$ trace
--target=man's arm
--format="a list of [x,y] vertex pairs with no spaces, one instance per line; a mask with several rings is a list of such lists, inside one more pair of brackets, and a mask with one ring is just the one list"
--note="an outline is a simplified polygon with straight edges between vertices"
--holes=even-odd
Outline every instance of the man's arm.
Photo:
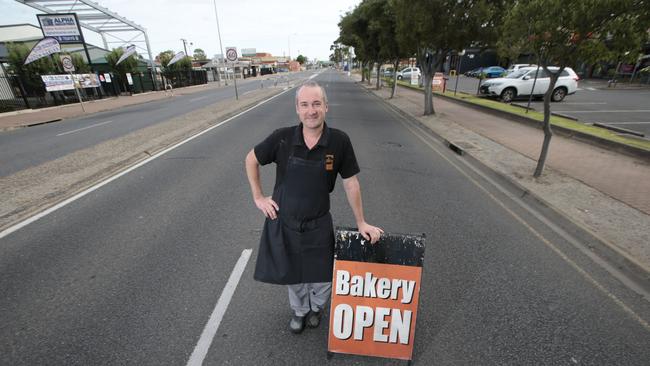
[[276,211],[279,211],[279,207],[276,202],[273,201],[272,197],[265,197],[262,191],[259,169],[260,165],[255,154],[253,149],[247,155],[245,161],[245,165],[248,179],[256,206],[263,212],[265,216],[271,219],[276,219],[277,215]]
[[349,203],[355,217],[358,229],[361,234],[366,240],[370,240],[372,244],[376,243],[379,239],[383,231],[381,228],[370,225],[365,221],[363,210],[360,185],[356,175],[353,176],[342,180],[344,188]]

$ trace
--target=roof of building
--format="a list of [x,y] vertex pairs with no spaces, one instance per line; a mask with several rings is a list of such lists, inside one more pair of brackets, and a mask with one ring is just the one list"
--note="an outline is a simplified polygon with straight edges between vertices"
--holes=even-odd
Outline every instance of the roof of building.
[[19,42],[24,41],[35,40],[43,38],[43,34],[40,27],[30,24],[16,24],[12,25],[0,25],[0,42]]

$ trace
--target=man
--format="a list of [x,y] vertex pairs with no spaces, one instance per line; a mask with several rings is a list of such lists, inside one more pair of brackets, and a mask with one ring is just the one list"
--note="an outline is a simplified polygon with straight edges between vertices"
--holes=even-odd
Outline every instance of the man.
[[[325,118],[328,107],[325,90],[315,82],[309,81],[296,90],[296,111],[301,122],[298,126],[278,129],[247,154],[246,169],[255,204],[266,217],[255,270],[254,278],[263,282],[288,285],[290,306],[294,312],[289,324],[290,330],[300,334],[306,325],[314,328],[319,325],[323,309],[330,296],[333,264],[334,234],[329,199],[338,173],[342,177],[347,199],[353,211],[359,231],[365,239],[375,243],[383,232],[380,228],[367,224],[364,218],[360,188],[356,175],[359,169],[350,140],[344,132],[327,126]],[[276,179],[273,195],[268,197],[263,195],[258,166],[276,162]]]

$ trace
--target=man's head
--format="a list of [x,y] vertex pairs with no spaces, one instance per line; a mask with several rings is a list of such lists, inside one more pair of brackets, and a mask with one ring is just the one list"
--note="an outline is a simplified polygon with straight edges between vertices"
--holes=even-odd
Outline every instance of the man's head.
[[325,91],[320,85],[313,81],[309,81],[298,88],[296,92],[296,111],[301,122],[302,122],[304,127],[311,129],[317,129],[321,128],[325,120],[325,117],[328,110],[327,97]]

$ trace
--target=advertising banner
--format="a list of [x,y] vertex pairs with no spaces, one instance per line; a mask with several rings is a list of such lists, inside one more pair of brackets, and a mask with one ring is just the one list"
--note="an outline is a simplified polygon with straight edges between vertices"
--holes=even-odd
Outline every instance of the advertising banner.
[[48,92],[55,91],[70,90],[74,90],[74,81],[71,75],[67,74],[68,75],[42,75],[41,78],[43,81]]
[[42,75],[41,78],[43,81],[48,92],[54,91],[73,90],[75,86],[75,82],[80,88],[94,88],[100,86],[99,80],[96,74],[63,74],[59,75]]
[[128,85],[133,85],[133,81],[131,73],[126,73],[126,77],[127,79]]
[[34,46],[26,58],[24,64],[26,65],[41,58],[49,55],[55,53],[61,52],[60,44],[56,39],[49,37],[44,38],[36,44]]
[[180,51],[171,59],[167,65],[167,67],[168,67],[185,57],[185,53],[182,51]]
[[116,63],[116,66],[119,65],[119,64],[130,56],[136,53],[136,46],[134,45],[130,45],[125,49],[123,54],[121,56]]
[[52,37],[58,40],[60,44],[69,43],[82,43],[82,36],[80,32],[75,14],[37,14],[37,15],[44,37]]
[[330,333],[328,339],[328,352],[334,352],[408,360],[412,358],[425,244],[423,235],[384,234],[377,244],[370,244],[356,231],[349,229],[338,229],[336,233],[335,255],[330,316]]
[[99,79],[97,74],[73,74],[74,79],[77,84],[82,88],[91,88],[100,87],[100,84]]
[[110,83],[112,82],[111,75],[107,73],[102,75],[104,76],[104,78],[106,83]]

